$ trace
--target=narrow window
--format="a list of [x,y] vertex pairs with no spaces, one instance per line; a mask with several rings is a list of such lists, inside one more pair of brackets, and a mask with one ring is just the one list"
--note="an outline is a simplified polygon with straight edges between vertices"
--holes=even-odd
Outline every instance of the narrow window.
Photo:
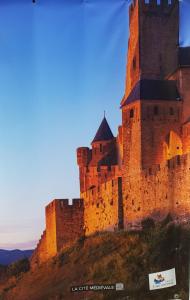
[[131,109],[130,112],[130,118],[133,118],[134,116],[134,109]]
[[174,111],[173,107],[170,107],[170,115],[174,115]]
[[158,115],[159,111],[158,110],[158,106],[154,106],[154,115]]
[[148,119],[150,115],[150,108],[149,105],[146,109],[146,113]]
[[102,152],[102,144],[100,144],[100,152]]
[[133,60],[133,68],[135,71],[136,67],[136,57],[134,57]]

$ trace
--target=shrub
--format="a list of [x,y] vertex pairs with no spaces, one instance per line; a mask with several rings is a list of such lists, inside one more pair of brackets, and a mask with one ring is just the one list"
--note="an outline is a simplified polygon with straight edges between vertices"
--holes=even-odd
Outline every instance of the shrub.
[[9,265],[8,268],[7,272],[9,276],[13,276],[17,277],[22,273],[24,273],[30,270],[30,264],[28,258],[24,258]]
[[141,225],[143,230],[145,230],[150,229],[155,227],[155,223],[153,219],[151,218],[144,218],[146,219],[142,220]]
[[168,214],[167,215],[162,221],[161,224],[162,228],[163,227],[167,225],[173,221],[173,219],[170,213]]

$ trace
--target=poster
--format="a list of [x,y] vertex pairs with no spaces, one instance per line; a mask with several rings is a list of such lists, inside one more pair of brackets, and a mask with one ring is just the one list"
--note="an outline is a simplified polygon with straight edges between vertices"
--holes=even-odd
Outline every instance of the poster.
[[0,232],[0,300],[71,300],[75,299],[98,300],[148,300],[189,299],[190,188],[190,2],[174,0],[83,0],[0,0]]

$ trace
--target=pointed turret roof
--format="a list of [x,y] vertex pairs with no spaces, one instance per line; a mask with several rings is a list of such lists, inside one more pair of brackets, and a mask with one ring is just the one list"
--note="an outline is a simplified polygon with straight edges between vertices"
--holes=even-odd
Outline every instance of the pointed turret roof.
[[114,138],[113,134],[105,117],[105,115],[94,138],[92,142],[93,144],[93,142],[102,141],[110,140]]

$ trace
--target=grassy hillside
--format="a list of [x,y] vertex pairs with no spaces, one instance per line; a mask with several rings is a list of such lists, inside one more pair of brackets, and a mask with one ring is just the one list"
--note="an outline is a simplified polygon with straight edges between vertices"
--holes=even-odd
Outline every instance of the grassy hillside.
[[[1,299],[10,300],[56,300],[60,299],[71,300],[75,299],[92,300],[101,299],[108,300],[158,300],[171,299],[175,293],[179,293],[183,300],[188,300],[188,245],[190,238],[189,229],[172,224],[166,224],[167,222],[155,226],[150,222],[146,222],[142,232],[114,232],[116,233],[104,232],[95,234],[85,239],[78,240],[77,242],[37,269],[29,271],[25,273],[19,273],[15,276],[10,276],[5,283],[0,285],[0,291]],[[157,272],[171,268],[176,267],[177,277],[177,286],[160,290],[150,292],[148,289],[148,273]],[[116,283],[123,282],[125,286],[125,291],[83,292],[71,293],[70,287],[76,285],[80,285],[96,283],[97,284]]]

